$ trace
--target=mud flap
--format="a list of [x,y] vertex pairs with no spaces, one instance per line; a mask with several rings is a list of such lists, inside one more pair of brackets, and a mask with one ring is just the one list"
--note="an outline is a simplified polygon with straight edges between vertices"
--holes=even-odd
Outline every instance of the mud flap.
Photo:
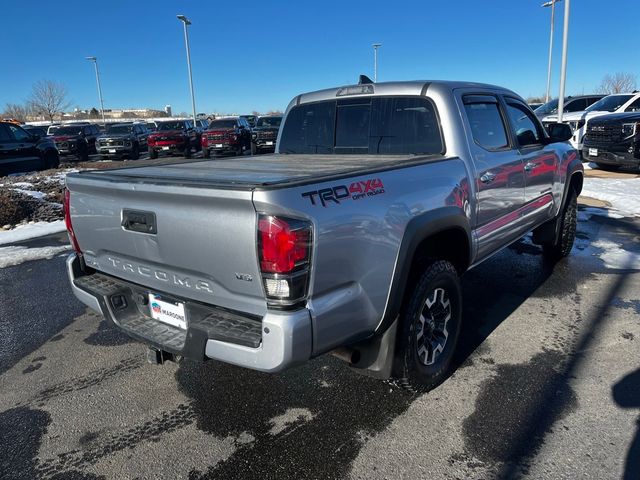
[[398,322],[398,317],[397,317],[385,332],[372,338],[351,346],[356,351],[360,354],[357,362],[350,364],[351,368],[358,373],[380,379],[390,379],[394,360]]

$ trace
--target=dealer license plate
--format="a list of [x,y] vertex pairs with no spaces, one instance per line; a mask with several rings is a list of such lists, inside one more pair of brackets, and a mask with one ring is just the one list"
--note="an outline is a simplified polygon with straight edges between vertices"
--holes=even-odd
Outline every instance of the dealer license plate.
[[598,149],[596,148],[589,148],[589,156],[598,156]]
[[214,147],[217,148],[222,148],[223,146],[223,144],[215,144]]
[[116,153],[116,149],[109,149],[108,152],[111,153]]
[[264,143],[268,146],[272,146],[273,145],[273,141],[267,141]]
[[167,146],[163,146],[162,149],[163,150],[168,150],[171,148]]
[[186,330],[187,326],[184,303],[171,301],[164,299],[159,294],[150,293],[149,296],[150,311],[152,318],[161,322]]

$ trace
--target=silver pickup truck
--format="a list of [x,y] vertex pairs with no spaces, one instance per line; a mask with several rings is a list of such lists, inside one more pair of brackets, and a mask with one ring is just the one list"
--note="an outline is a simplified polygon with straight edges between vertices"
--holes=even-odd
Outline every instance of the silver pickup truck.
[[149,345],[155,362],[175,358],[214,359],[266,372],[276,372],[331,351],[356,369],[416,390],[430,389],[441,381],[449,368],[461,326],[461,274],[531,231],[550,259],[568,256],[575,236],[577,199],[583,184],[583,168],[575,150],[565,142],[572,136],[568,125],[550,125],[547,132],[520,96],[504,88],[476,83],[423,81],[373,84],[365,83],[297,95],[287,108],[274,155],[76,173],[68,175],[65,205],[67,227],[75,252],[68,259],[68,273],[75,296],[129,335]]

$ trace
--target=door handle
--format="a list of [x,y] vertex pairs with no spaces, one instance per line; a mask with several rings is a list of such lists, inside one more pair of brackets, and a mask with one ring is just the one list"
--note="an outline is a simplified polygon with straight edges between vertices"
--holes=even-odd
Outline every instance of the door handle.
[[486,183],[490,183],[494,181],[497,175],[491,172],[485,172],[480,178],[481,182]]
[[539,164],[535,162],[527,162],[524,166],[524,170],[527,172],[529,172],[539,166]]

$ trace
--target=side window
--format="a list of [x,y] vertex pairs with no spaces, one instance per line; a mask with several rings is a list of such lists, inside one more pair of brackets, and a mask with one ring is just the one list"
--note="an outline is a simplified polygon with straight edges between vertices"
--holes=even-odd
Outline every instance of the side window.
[[13,141],[13,137],[10,132],[10,131],[6,125],[7,124],[0,124],[0,142],[9,142]]
[[20,142],[25,141],[30,138],[30,135],[25,131],[21,128],[15,125],[8,125],[8,127],[12,135],[15,139],[16,141]]
[[463,99],[472,134],[475,142],[482,147],[488,150],[497,150],[507,147],[509,143],[503,119],[496,98],[489,96],[468,96]]
[[587,102],[587,107],[600,100],[603,97],[588,97]]
[[567,112],[575,112],[585,110],[587,106],[587,102],[585,98],[581,98],[570,102],[565,110]]
[[625,112],[636,112],[640,111],[640,97],[637,99],[628,106],[625,110]]
[[524,147],[532,145],[540,144],[543,136],[541,131],[533,116],[526,107],[519,102],[511,99],[506,99],[507,105],[507,112],[510,119],[512,128],[518,141],[519,147]]

